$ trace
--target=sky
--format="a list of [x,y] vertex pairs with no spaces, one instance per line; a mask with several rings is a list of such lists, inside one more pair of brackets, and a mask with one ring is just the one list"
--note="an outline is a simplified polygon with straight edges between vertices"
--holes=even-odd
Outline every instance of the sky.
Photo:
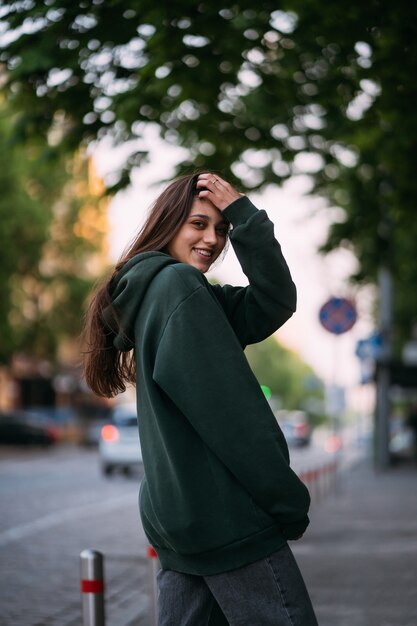
[[[298,294],[298,307],[295,315],[275,334],[278,341],[294,351],[316,371],[317,375],[327,383],[352,388],[360,383],[360,364],[354,353],[357,341],[368,336],[373,329],[372,310],[374,296],[371,288],[358,290],[350,285],[347,278],[356,266],[356,260],[349,250],[335,251],[325,257],[316,252],[325,239],[328,228],[332,220],[338,217],[338,210],[326,208],[324,200],[306,194],[309,187],[308,177],[300,175],[289,180],[282,187],[270,185],[264,192],[247,194],[256,206],[266,210],[274,225],[275,235],[279,241],[296,285]],[[168,146],[158,139],[157,133],[150,130],[145,143],[150,150],[150,161],[136,170],[132,176],[132,186],[115,197],[109,206],[110,250],[111,259],[116,261],[142,224],[150,205],[164,187],[159,181],[172,178],[174,165],[181,157],[180,149]],[[320,307],[332,296],[354,298],[358,312],[358,320],[352,329],[343,335],[336,336],[323,329],[318,318]],[[244,285],[248,282],[231,247],[222,263],[207,274],[208,278],[235,285]],[[124,156],[123,150],[111,150],[103,146],[95,154],[98,174],[107,175]]]

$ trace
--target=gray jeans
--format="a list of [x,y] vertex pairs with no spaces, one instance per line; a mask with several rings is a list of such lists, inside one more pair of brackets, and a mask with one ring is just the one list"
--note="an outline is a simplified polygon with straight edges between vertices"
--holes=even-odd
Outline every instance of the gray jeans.
[[290,548],[286,545],[275,553],[250,565],[222,574],[207,576],[196,576],[168,570],[161,570],[158,575],[158,626],[318,626],[311,602],[301,574]]

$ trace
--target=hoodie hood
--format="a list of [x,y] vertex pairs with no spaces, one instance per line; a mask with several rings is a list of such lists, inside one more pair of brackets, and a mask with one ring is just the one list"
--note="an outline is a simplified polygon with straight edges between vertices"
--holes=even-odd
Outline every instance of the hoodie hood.
[[134,346],[134,324],[145,294],[154,277],[163,269],[169,265],[179,262],[169,255],[159,252],[145,252],[136,255],[126,263],[110,282],[109,290],[113,305],[106,307],[103,311],[103,319],[115,336],[112,343],[119,351],[130,351]]

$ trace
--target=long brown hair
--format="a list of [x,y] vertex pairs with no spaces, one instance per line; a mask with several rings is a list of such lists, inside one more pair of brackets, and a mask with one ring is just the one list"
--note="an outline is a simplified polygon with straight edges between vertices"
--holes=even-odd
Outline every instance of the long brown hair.
[[[83,342],[86,347],[83,356],[85,380],[96,395],[111,397],[126,390],[126,384],[135,382],[136,372],[136,365],[133,351],[121,352],[113,345],[114,331],[104,320],[103,310],[112,305],[109,286],[112,279],[127,261],[139,253],[150,251],[163,251],[178,231],[187,218],[194,200],[198,192],[196,185],[199,173],[180,177],[172,182],[161,194],[152,206],[146,221],[136,237],[117,263],[111,276],[97,288],[86,311],[83,335]],[[113,310],[115,320],[118,314]]]

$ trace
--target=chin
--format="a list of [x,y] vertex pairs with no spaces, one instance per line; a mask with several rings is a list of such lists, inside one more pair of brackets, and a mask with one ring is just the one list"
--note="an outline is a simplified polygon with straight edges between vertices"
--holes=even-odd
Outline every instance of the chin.
[[213,263],[208,264],[208,265],[204,263],[199,263],[194,261],[194,262],[189,263],[191,266],[203,273],[207,272],[210,268],[212,264]]

